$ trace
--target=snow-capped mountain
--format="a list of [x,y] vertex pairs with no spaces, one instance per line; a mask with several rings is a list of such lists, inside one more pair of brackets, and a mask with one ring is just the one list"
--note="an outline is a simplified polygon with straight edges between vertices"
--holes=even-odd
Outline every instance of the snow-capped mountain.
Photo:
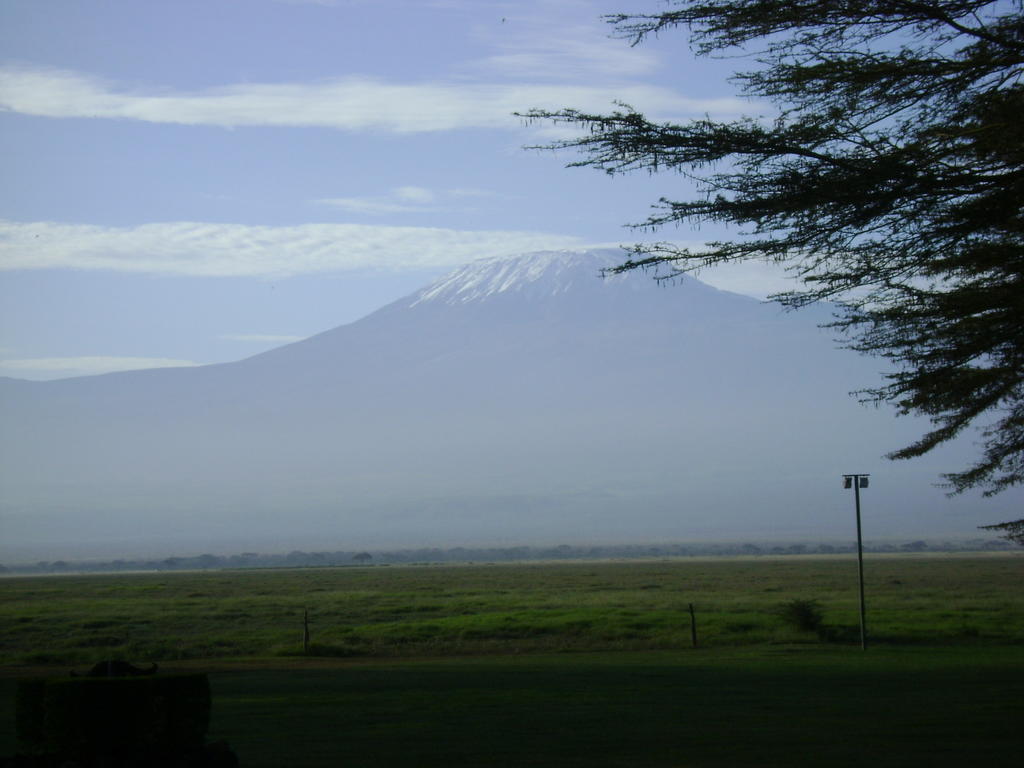
[[94,545],[106,555],[141,547],[171,551],[249,548],[380,546],[784,536],[817,539],[849,532],[848,503],[836,480],[844,472],[873,472],[878,516],[866,511],[869,535],[963,532],[1006,516],[989,502],[945,499],[932,485],[940,471],[959,468],[971,450],[969,444],[912,464],[891,465],[878,457],[916,437],[923,425],[858,405],[848,391],[877,382],[879,364],[839,349],[817,325],[828,318],[827,309],[793,313],[689,279],[667,286],[637,272],[602,280],[601,269],[622,260],[621,251],[542,253],[474,263],[356,322],[242,361],[198,368],[147,370],[49,382],[0,381],[0,539],[0,561],[24,553]]
[[514,294],[535,298],[551,297],[573,290],[597,290],[614,286],[626,279],[626,275],[608,276],[596,281],[602,269],[614,266],[622,261],[622,252],[616,249],[586,252],[572,251],[549,251],[527,254],[518,258],[499,258],[483,259],[463,266],[416,294],[412,306],[427,302],[440,302],[451,305],[476,301],[483,301],[501,294]]

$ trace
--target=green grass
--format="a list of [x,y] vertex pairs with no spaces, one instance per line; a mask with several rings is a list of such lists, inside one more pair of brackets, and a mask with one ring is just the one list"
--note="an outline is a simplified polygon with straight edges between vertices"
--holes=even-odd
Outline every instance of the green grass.
[[[211,673],[214,702],[210,739],[227,739],[247,768],[346,766],[779,766],[1016,766],[1020,755],[1020,724],[1024,719],[1024,649],[1017,647],[880,648],[864,653],[854,647],[778,647],[461,658],[426,660],[282,660],[216,668]],[[0,731],[0,754],[10,749],[10,735]],[[13,681],[0,679],[4,702]]]
[[[1017,765],[1020,748],[1019,725],[1024,719],[1024,603],[1019,590],[1024,557],[1003,555],[983,557],[872,557],[866,561],[870,650],[857,648],[856,563],[848,557],[810,557],[321,569],[12,578],[0,580],[0,755],[13,753],[13,679],[28,672],[59,675],[102,658],[159,661],[164,669],[208,669],[215,696],[211,738],[229,740],[247,766],[676,766]],[[802,632],[783,624],[778,608],[793,599],[817,601],[824,613],[824,633]],[[307,658],[301,651],[302,614],[309,608],[313,647]],[[701,648],[690,649],[688,605],[696,605]]]
[[[0,579],[0,664],[79,665],[114,656],[150,661],[298,654],[301,650],[302,614],[309,608],[314,653],[325,657],[496,654],[531,652],[672,649],[690,645],[687,603],[695,603],[701,645],[726,646],[819,641],[816,635],[788,628],[778,617],[778,606],[793,599],[818,600],[824,612],[825,636],[840,641],[856,640],[858,623],[855,562],[849,558],[792,558],[767,558],[454,566],[384,567],[36,577]],[[1007,557],[874,557],[866,564],[871,639],[881,643],[1024,643],[1024,606],[1018,595],[1023,558]]]

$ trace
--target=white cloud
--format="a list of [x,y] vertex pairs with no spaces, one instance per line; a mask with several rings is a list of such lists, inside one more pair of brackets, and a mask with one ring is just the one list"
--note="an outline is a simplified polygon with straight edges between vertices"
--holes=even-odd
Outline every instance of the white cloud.
[[0,375],[39,380],[100,374],[121,371],[154,368],[183,367],[193,367],[201,364],[193,361],[161,358],[102,356],[79,356],[75,357],[31,358],[0,360]]
[[422,187],[412,186],[405,186],[395,189],[394,193],[397,198],[413,204],[429,204],[436,200],[437,195],[430,190]]
[[267,344],[275,344],[279,343],[284,344],[300,341],[306,338],[302,336],[277,334],[221,334],[218,338],[223,340]]
[[151,223],[133,227],[107,227],[47,222],[0,222],[0,270],[58,269],[109,270],[122,272],[203,276],[279,276],[359,270],[405,270],[452,267],[483,257],[517,254],[537,250],[580,247],[584,243],[577,237],[528,231],[462,230],[422,227],[375,226],[351,224],[310,224],[278,227],[192,222]]
[[[616,247],[621,243],[593,243],[571,236],[537,232],[489,230],[467,231],[425,227],[342,224],[312,224],[276,227],[190,222],[156,223],[124,228],[44,222],[19,223],[0,220],[0,270],[64,269],[101,270],[169,275],[279,277],[292,275],[367,270],[396,271],[453,267],[481,258],[563,248]],[[778,265],[753,262],[700,269],[694,276],[714,286],[760,298],[793,288],[795,283]],[[292,342],[300,337],[250,334],[221,336],[236,341]],[[421,198],[476,196],[489,193],[465,189],[431,193]],[[700,250],[701,242],[679,241],[674,244]]]
[[232,127],[249,126],[312,126],[354,131],[429,132],[474,128],[520,129],[523,123],[512,114],[533,108],[556,110],[565,107],[604,113],[614,101],[626,102],[656,118],[708,113],[739,113],[745,104],[738,99],[689,99],[665,87],[637,84],[608,85],[452,82],[394,83],[367,77],[346,77],[311,83],[250,84],[215,87],[187,93],[174,93],[161,89],[129,91],[103,80],[68,70],[0,66],[0,110],[41,117],[137,120],[154,123]]
[[[478,36],[498,52],[473,62],[467,72],[493,74],[508,78],[561,82],[580,81],[592,82],[596,79],[620,83],[629,78],[650,76],[661,67],[661,58],[650,49],[630,46],[626,41],[609,37],[610,27],[599,17],[576,10],[567,13],[538,13],[528,10],[521,13],[511,12],[502,24],[478,29]],[[588,18],[591,23],[580,23]]]
[[433,190],[416,186],[403,186],[391,190],[388,194],[381,196],[323,198],[312,202],[341,209],[350,213],[368,215],[379,215],[401,213],[431,213],[453,210],[450,206],[440,203],[452,203],[466,199],[493,196],[493,194],[480,190],[461,188],[441,190]]

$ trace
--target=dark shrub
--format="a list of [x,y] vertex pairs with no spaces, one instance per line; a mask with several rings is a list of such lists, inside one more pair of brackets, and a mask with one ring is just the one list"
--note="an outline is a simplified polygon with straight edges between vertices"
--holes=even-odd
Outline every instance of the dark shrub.
[[129,678],[80,678],[19,681],[17,696],[17,732],[21,750],[31,754],[55,754],[78,757],[106,755],[181,755],[202,748],[209,722],[210,698],[208,679],[203,673]]
[[821,628],[824,616],[820,605],[817,600],[793,599],[781,605],[776,611],[778,616],[787,624],[801,631],[816,631]]

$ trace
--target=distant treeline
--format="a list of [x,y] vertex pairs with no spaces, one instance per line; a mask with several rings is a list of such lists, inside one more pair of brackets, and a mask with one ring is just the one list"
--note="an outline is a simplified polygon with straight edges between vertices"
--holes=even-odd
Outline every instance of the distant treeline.
[[[251,552],[229,555],[202,554],[194,556],[154,559],[94,561],[48,561],[0,567],[0,573],[25,574],[142,571],[166,571],[245,568],[328,567],[368,565],[508,562],[538,560],[581,560],[590,559],[706,556],[821,555],[852,553],[856,551],[856,542],[843,543],[687,543],[648,545],[552,546],[524,546],[485,548],[426,548],[371,552],[362,550],[309,552],[296,550],[285,554],[268,554]],[[883,542],[866,542],[863,549],[870,553],[999,551],[1016,549],[1014,545],[1004,540],[979,538],[954,542],[930,542],[918,540],[903,543]]]

